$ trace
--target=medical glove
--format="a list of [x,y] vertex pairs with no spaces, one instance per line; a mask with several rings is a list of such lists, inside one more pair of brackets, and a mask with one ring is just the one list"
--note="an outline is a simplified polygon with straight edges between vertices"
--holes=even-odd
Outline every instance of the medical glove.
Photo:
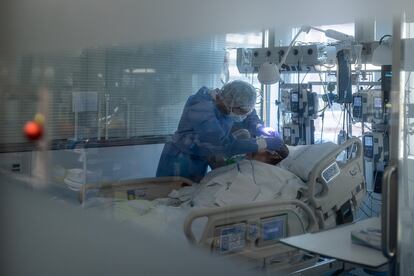
[[275,137],[280,135],[278,133],[274,128],[270,127],[265,127],[261,125],[259,125],[257,129],[257,132],[258,136],[262,136]]

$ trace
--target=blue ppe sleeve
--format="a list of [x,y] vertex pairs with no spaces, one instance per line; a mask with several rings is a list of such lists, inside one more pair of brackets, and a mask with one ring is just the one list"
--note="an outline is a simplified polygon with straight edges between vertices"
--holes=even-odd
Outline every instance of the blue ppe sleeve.
[[227,157],[235,156],[234,155],[250,153],[259,151],[258,150],[258,146],[255,139],[249,139],[245,140],[245,139],[238,140],[234,139],[234,141],[225,145],[225,147],[224,152]]
[[[237,154],[241,154],[255,152],[259,149],[255,139],[239,140],[236,139],[231,135],[229,130],[223,128],[223,122],[220,122],[220,119],[215,116],[209,116],[198,124],[194,125],[195,133],[198,133],[195,145],[196,145],[195,153],[200,156],[221,155],[229,157]],[[228,118],[220,118],[223,120],[228,120]],[[194,111],[194,113],[198,113],[198,111]],[[195,118],[198,114],[194,114]]]

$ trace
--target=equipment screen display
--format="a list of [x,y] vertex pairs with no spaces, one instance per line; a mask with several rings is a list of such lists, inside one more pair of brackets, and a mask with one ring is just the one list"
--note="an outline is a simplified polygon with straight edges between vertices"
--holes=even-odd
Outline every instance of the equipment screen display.
[[262,226],[262,240],[265,241],[276,241],[285,236],[285,229],[286,217],[284,216],[278,216],[276,217],[269,218],[261,220]]
[[246,225],[243,223],[239,224],[236,224],[231,226],[227,226],[220,229],[220,251],[223,253],[229,252],[241,249],[245,247],[246,229]]
[[291,96],[292,103],[293,102],[298,102],[299,100],[299,94],[295,92],[296,93],[292,93]]
[[377,108],[382,108],[382,99],[378,97],[377,97],[375,98],[374,99],[374,107]]
[[355,96],[357,97],[354,97],[353,101],[353,105],[358,107],[362,105],[362,98],[359,96]]
[[373,137],[369,136],[365,136],[364,138],[365,146],[372,146],[373,144]]

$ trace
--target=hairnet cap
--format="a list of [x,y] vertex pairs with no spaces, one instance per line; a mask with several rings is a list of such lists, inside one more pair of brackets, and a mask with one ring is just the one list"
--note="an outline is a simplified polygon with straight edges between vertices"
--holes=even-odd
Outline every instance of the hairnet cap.
[[237,80],[228,83],[223,86],[220,94],[221,98],[226,106],[231,110],[235,107],[243,109],[247,113],[251,112],[254,108],[256,101],[256,90],[253,86],[246,82]]

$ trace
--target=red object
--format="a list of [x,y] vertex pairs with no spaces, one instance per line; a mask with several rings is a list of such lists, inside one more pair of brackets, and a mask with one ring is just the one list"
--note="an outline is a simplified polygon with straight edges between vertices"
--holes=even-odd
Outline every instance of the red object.
[[43,128],[39,123],[32,121],[30,121],[26,123],[23,130],[27,138],[31,140],[35,140],[40,139],[43,133]]

